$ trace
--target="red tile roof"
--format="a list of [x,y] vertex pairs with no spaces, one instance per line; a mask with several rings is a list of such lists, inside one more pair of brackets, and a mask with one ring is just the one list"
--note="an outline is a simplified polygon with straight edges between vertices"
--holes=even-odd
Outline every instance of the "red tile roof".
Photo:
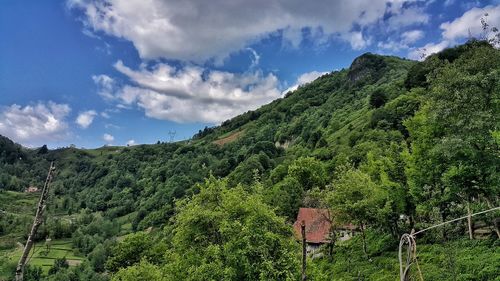
[[298,214],[297,219],[293,226],[296,236],[300,239],[302,239],[301,230],[301,224],[304,220],[306,227],[306,242],[313,243],[330,243],[329,236],[331,225],[331,221],[329,211],[328,209],[302,208],[300,208]]

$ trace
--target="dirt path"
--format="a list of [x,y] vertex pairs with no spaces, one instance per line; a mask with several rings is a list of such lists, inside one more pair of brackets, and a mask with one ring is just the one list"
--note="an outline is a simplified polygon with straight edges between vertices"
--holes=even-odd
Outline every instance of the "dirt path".
[[228,143],[232,142],[238,139],[244,132],[245,131],[238,131],[224,138],[216,140],[212,143],[218,144],[216,145],[221,145],[221,146]]

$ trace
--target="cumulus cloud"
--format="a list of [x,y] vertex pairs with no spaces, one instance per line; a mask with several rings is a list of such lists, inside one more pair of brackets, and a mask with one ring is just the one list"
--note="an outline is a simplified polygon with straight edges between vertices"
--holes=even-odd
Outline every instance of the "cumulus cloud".
[[439,52],[448,47],[451,45],[449,41],[444,40],[439,43],[429,43],[424,46],[420,48],[414,49],[410,51],[408,56],[410,59],[421,60],[425,59],[428,56]]
[[363,49],[369,45],[370,45],[371,41],[369,38],[364,37],[362,32],[352,32],[345,35],[344,34],[344,39],[350,43],[352,48],[355,50],[359,50]]
[[393,30],[397,30],[404,27],[415,25],[424,24],[428,22],[430,17],[425,11],[422,7],[413,6],[406,9],[401,9],[400,12],[393,16],[388,19],[388,24],[389,28]]
[[327,72],[312,71],[310,72],[304,73],[298,77],[296,82],[295,84],[284,91],[282,93],[283,95],[291,91],[293,91],[297,89],[300,85],[306,84],[315,80],[319,77],[323,75],[329,73]]
[[443,31],[442,36],[445,40],[452,41],[469,37],[471,35],[475,37],[480,37],[483,33],[481,22],[481,18],[485,17],[485,13],[489,15],[486,19],[489,25],[492,26],[500,27],[500,5],[494,6],[489,5],[483,8],[473,8],[466,12],[460,17],[450,22],[442,23],[440,27]]
[[94,110],[90,110],[86,111],[79,113],[75,122],[82,128],[85,129],[89,127],[92,123],[94,119],[97,115],[97,112]]
[[136,141],[132,139],[130,140],[128,140],[126,144],[128,146],[132,146],[137,145]]
[[46,103],[39,102],[33,105],[22,106],[15,104],[5,107],[0,108],[0,134],[4,135],[14,140],[23,144],[30,145],[39,144],[45,141],[53,141],[65,139],[68,135],[68,126],[66,118],[71,110],[67,104],[58,104],[50,101]]
[[411,45],[417,41],[424,37],[424,32],[421,30],[412,30],[404,32],[403,32],[398,40],[392,40],[392,39],[385,42],[380,42],[376,45],[381,49],[390,50],[394,51],[398,51],[402,49],[407,49],[411,48]]
[[[218,123],[249,110],[255,109],[262,105],[280,97],[279,82],[276,76],[272,74],[265,75],[260,71],[247,72],[239,74],[221,71],[209,70],[193,65],[177,68],[165,63],[157,63],[151,69],[143,65],[136,69],[132,69],[126,66],[119,60],[115,65],[116,70],[128,77],[131,83],[118,88],[108,96],[117,102],[123,107],[137,106],[145,111],[146,116],[153,118],[181,122],[199,122]],[[99,78],[96,83],[101,86]]]
[[114,98],[113,94],[116,89],[116,82],[110,77],[106,75],[102,74],[103,75],[96,75],[92,76],[92,78],[95,84],[98,85],[99,89],[98,94],[105,99],[110,100]]
[[401,39],[402,37],[402,42],[406,44],[411,44],[416,42],[424,37],[424,32],[421,30],[411,30],[403,33],[402,32]]
[[461,16],[451,21],[442,23],[440,27],[442,30],[442,41],[438,43],[429,43],[422,47],[410,50],[408,57],[412,59],[422,59],[430,55],[452,46],[458,43],[462,40],[471,36],[477,38],[493,36],[493,34],[488,33],[484,35],[480,18],[485,18],[491,28],[500,26],[500,5],[495,6],[490,5],[483,8],[479,8],[475,7],[470,9]]
[[224,57],[272,34],[278,32],[294,46],[298,46],[303,39],[301,30],[305,28],[318,31],[325,36],[346,39],[357,48],[363,48],[367,42],[361,34],[355,33],[352,27],[356,26],[362,30],[386,19],[388,14],[392,26],[406,26],[416,23],[427,22],[428,17],[423,10],[415,6],[405,4],[411,2],[422,2],[418,0],[403,1],[399,0],[360,0],[356,1],[320,0],[310,5],[306,5],[300,0],[277,1],[219,0],[208,1],[188,0],[182,1],[172,0],[67,0],[69,8],[83,13],[83,29],[127,39],[132,42],[142,58],[152,59],[160,57],[198,62],[217,57]]
[[114,136],[111,135],[107,133],[106,132],[103,136],[103,140],[107,143],[108,143],[108,144],[113,142],[114,140]]

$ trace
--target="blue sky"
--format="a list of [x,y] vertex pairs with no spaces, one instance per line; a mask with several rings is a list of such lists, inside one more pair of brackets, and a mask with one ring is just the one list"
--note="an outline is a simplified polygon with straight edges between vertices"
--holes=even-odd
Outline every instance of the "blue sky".
[[488,13],[488,22],[493,26],[500,26],[500,2],[496,0],[485,1],[363,0],[270,1],[222,0],[207,1],[133,0],[69,0],[65,1],[3,0],[0,12],[0,133],[26,146],[35,147],[46,143],[51,147],[74,145],[90,148],[106,144],[121,145],[170,141],[169,132],[176,132],[175,140],[186,139],[205,126],[212,126],[243,112],[253,109],[282,96],[283,92],[314,79],[323,73],[347,67],[354,58],[365,52],[396,55],[413,59],[462,42],[468,38],[470,32],[475,36],[481,35],[480,18]]

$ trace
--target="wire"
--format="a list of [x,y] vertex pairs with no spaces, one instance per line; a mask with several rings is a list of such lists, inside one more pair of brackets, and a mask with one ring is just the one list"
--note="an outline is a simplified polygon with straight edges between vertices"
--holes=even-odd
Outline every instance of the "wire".
[[[467,216],[465,216],[448,221],[435,225],[419,231],[412,234],[414,236],[418,234],[422,233],[426,231],[443,225],[453,222],[468,218],[469,216],[468,214]],[[487,210],[472,214],[470,216],[471,217],[489,212],[496,210],[500,210],[500,206],[498,207],[497,207]]]
[[[416,264],[419,275],[420,280],[424,281],[422,272],[419,266],[417,258],[416,241],[416,235],[424,232],[431,229],[442,226],[446,224],[454,222],[478,215],[486,213],[497,210],[500,210],[500,206],[494,208],[458,218],[434,225],[416,232],[413,231],[409,234],[406,233],[401,236],[399,247],[399,251],[398,255],[400,266],[400,281],[405,281],[409,280],[409,274],[411,266],[414,264]],[[406,254],[405,265],[403,265],[403,248],[406,244]]]

